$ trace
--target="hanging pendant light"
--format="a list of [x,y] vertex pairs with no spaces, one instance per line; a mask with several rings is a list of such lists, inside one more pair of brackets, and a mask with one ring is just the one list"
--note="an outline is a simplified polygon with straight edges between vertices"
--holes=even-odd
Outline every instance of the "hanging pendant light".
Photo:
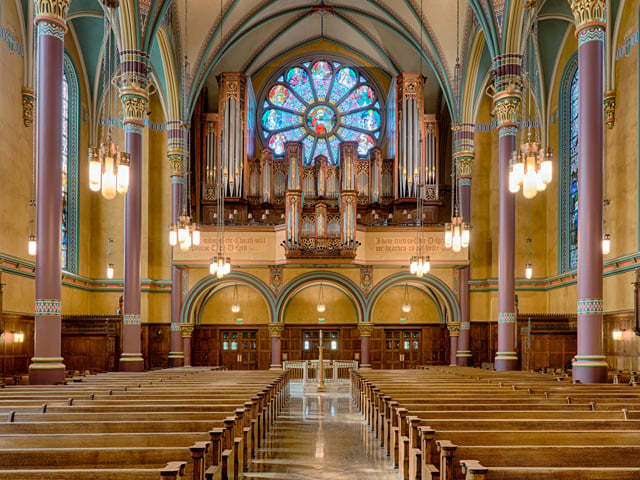
[[611,242],[611,238],[610,234],[603,234],[602,241],[602,251],[603,255],[608,255],[610,252]]
[[525,267],[525,278],[527,279],[531,279],[532,277],[533,272],[533,268],[531,263],[527,263]]
[[326,309],[323,292],[323,285],[324,284],[320,283],[320,287],[318,301],[316,308],[317,308],[318,313],[324,313]]
[[[117,114],[114,105],[114,99],[111,82],[113,74],[113,60],[115,45],[112,40],[113,34],[110,19],[117,13],[104,14],[103,47],[103,92],[105,97],[103,112],[108,122],[103,131],[103,138],[99,148],[88,147],[89,175],[89,184],[90,190],[96,192],[100,191],[105,199],[111,200],[118,194],[126,194],[128,190],[129,180],[130,154],[120,151],[118,145],[113,142],[111,121]],[[117,2],[105,2],[106,6],[113,9],[118,7]]]
[[409,313],[411,310],[411,304],[409,303],[408,288],[407,284],[405,282],[404,289],[404,294],[402,307],[402,311],[405,313]]
[[233,298],[233,302],[231,307],[231,311],[234,313],[239,313],[240,311],[240,307],[238,299],[238,291],[237,284],[234,284]]
[[[107,264],[106,275],[108,279],[113,279],[114,275],[113,251],[113,246],[114,240],[110,232],[110,235],[107,240]],[[109,229],[111,229],[111,220],[109,217]],[[112,214],[109,210],[109,216]]]

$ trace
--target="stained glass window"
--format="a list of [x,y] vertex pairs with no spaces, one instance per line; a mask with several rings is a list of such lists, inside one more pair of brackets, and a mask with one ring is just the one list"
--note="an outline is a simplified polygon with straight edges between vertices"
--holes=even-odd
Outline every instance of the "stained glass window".
[[267,90],[262,102],[261,121],[262,136],[275,157],[283,157],[286,141],[301,141],[303,146],[305,166],[312,164],[317,156],[324,155],[332,166],[339,164],[339,146],[342,141],[358,141],[358,156],[367,156],[370,149],[379,143],[383,127],[383,119],[381,102],[370,82],[355,68],[333,60],[318,59],[288,67]]
[[579,113],[579,85],[578,62],[577,53],[568,62],[562,77],[560,88],[560,113],[559,144],[560,155],[559,160],[559,243],[561,247],[559,251],[559,272],[562,273],[577,269],[578,239],[578,153]]
[[62,165],[62,207],[61,238],[61,267],[66,270],[68,266],[68,175],[69,153],[69,87],[66,73],[63,77],[63,90],[62,97],[63,101],[62,136],[62,153],[61,157]]
[[578,140],[579,124],[578,120],[579,102],[579,75],[577,69],[571,81],[570,94],[569,123],[569,203],[568,207],[569,219],[569,269],[573,269],[577,268],[578,241]]

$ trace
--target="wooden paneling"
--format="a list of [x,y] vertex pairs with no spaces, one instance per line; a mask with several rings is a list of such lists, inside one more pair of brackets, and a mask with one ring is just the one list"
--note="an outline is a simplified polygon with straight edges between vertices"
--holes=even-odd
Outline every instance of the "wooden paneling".
[[117,370],[117,363],[121,352],[120,343],[121,320],[119,316],[66,316],[62,318],[62,338],[61,349],[66,369],[72,371],[78,370],[111,371]]
[[[34,321],[33,317],[9,314],[2,314],[2,322],[1,326],[4,332],[0,338],[0,377],[9,377],[16,375],[27,374],[28,367],[34,354],[33,345],[33,341]],[[24,333],[24,340],[20,343],[14,341],[14,333]]]
[[270,365],[271,344],[268,330],[266,325],[245,325],[236,327],[235,325],[199,325],[194,331],[192,339],[192,366],[225,366],[231,369],[268,369]]

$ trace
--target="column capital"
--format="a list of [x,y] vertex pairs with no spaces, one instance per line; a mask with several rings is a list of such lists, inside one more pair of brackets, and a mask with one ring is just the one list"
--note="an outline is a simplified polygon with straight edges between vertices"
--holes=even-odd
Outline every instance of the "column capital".
[[120,82],[120,98],[123,108],[123,121],[125,125],[131,123],[139,125],[140,127],[144,126],[144,120],[146,115],[147,105],[149,100],[149,96],[147,90],[143,88],[135,79],[125,78]]
[[269,323],[268,327],[269,333],[271,337],[281,337],[283,332],[285,328],[285,324],[277,322],[271,322],[273,323]]
[[195,327],[196,326],[192,323],[182,323],[184,324],[180,324],[181,334],[183,338],[191,338]]
[[373,329],[374,325],[371,321],[366,323],[359,323],[357,326],[358,329],[361,337],[364,336],[371,336]]
[[173,150],[169,150],[167,153],[167,157],[169,161],[170,167],[170,176],[173,177],[177,176],[182,177],[184,174],[184,166],[185,152],[181,149],[177,149]]
[[505,127],[512,127],[517,128],[518,122],[520,118],[520,108],[522,96],[520,89],[515,84],[511,84],[509,87],[503,90],[496,92],[493,97],[495,113],[498,123],[498,129],[501,129]]
[[63,27],[65,32],[67,31],[66,22],[66,12],[70,4],[71,0],[35,0],[35,21],[36,25],[41,22],[44,21],[57,24]]
[[605,20],[605,9],[607,2],[606,0],[568,0],[573,13],[576,26],[576,36],[578,36],[581,30],[590,27],[598,27],[605,29],[606,25]]
[[33,122],[33,111],[35,104],[35,94],[33,89],[27,87],[22,87],[23,120],[25,128],[32,126]]
[[448,323],[447,326],[450,336],[455,336],[455,337],[459,336],[460,332],[461,324],[459,323]]
[[474,156],[474,151],[459,151],[454,154],[455,165],[457,172],[457,176],[460,181],[464,179],[470,180],[472,176],[472,171]]
[[603,103],[604,107],[606,124],[609,129],[613,128],[615,124],[616,93],[616,90],[610,90],[604,93]]

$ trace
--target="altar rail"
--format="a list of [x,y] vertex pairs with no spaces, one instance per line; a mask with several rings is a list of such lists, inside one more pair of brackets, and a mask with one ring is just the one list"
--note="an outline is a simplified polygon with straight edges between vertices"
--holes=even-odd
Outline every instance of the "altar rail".
[[[309,361],[287,361],[283,362],[283,369],[290,372],[290,381],[294,383],[318,383],[319,360],[311,360]],[[346,383],[349,382],[350,372],[358,368],[358,361],[323,360],[324,374],[324,382]]]

